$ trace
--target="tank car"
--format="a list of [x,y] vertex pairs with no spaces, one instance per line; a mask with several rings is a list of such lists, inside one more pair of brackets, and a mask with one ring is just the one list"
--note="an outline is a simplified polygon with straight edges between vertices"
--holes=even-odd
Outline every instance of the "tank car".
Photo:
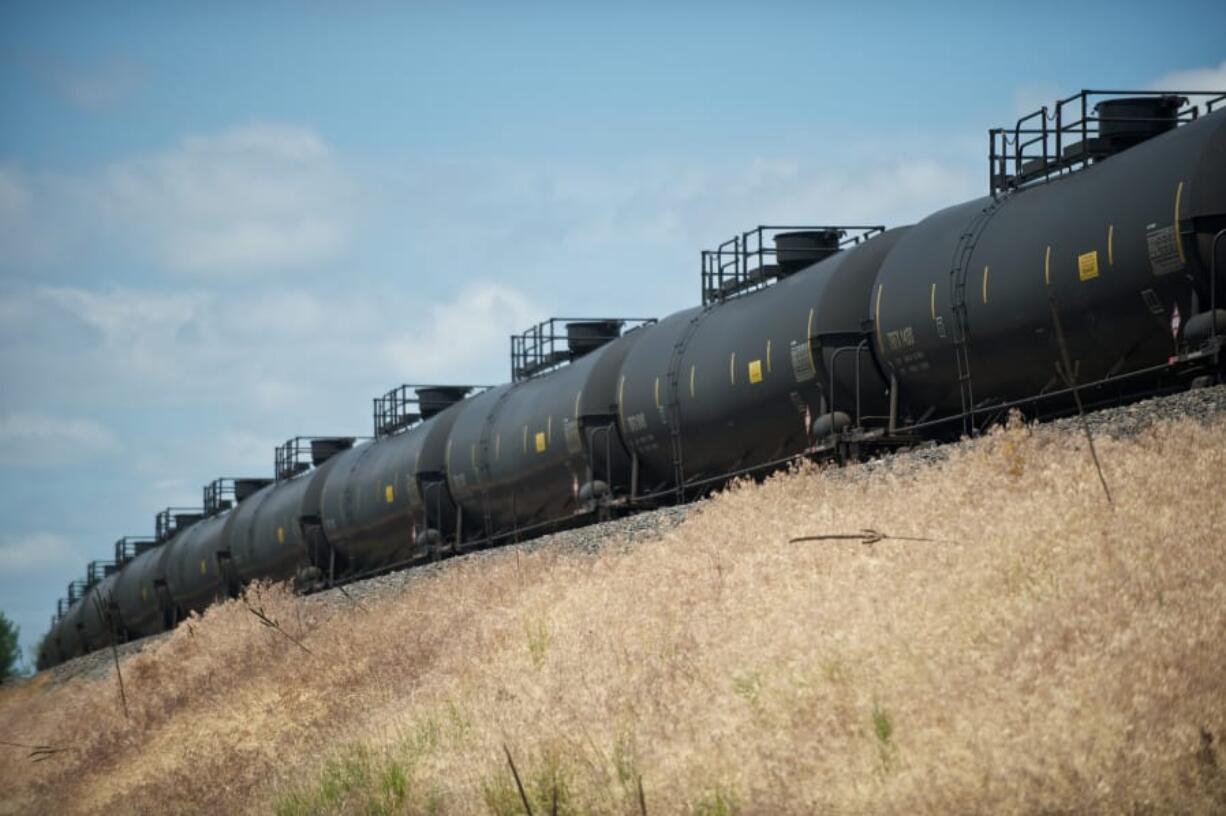
[[155,523],[155,537],[150,541],[141,542],[137,553],[121,567],[114,586],[113,595],[118,626],[129,640],[154,634],[173,627],[178,621],[167,583],[167,569],[172,549],[170,545],[177,536],[189,529],[203,517],[200,511],[180,508],[168,508],[157,515]]
[[81,602],[81,607],[79,631],[86,651],[91,651],[105,647],[121,639],[114,611],[113,590],[118,577],[117,572],[118,567],[113,562],[93,561],[88,565],[86,579],[87,590]]
[[301,519],[317,516],[318,485],[321,478],[339,459],[338,455],[352,448],[355,439],[351,437],[295,437],[277,448],[275,473],[276,480],[246,498],[229,514],[224,537],[224,545],[232,560],[237,580],[243,584],[258,579],[276,581],[293,579],[315,563],[316,556],[312,548],[318,544],[310,540]]
[[[1164,94],[1104,99],[1091,114],[1092,91],[1059,102],[1054,115],[1043,109],[1040,122],[1026,117],[1011,131],[993,131],[993,138],[1013,145],[992,156],[992,195],[935,213],[912,228],[886,258],[871,294],[872,345],[885,373],[896,378],[903,407],[916,421],[944,415],[970,416],[999,405],[1065,390],[1072,384],[1070,374],[1084,384],[1160,371],[1187,351],[1186,341],[1198,343],[1226,327],[1226,313],[1216,307],[1223,271],[1215,238],[1226,223],[1226,111],[1199,115],[1183,97]],[[1065,356],[1077,366],[1068,374],[1058,373],[1055,364]],[[1218,254],[1216,282],[1211,274]]]
[[84,606],[79,597],[67,610],[59,625],[59,649],[65,659],[71,659],[87,652],[82,634],[82,618]]
[[[885,387],[869,354],[858,348],[861,330],[857,313],[846,310],[868,292],[881,259],[899,238],[900,230],[882,234],[883,227],[778,227],[760,226],[703,255],[705,305],[674,314],[652,327],[628,355],[619,376],[617,407],[621,430],[640,467],[644,494],[665,493],[717,482],[732,474],[778,463],[805,451],[831,420],[836,404],[849,412],[857,402],[850,385],[862,384],[861,412],[883,412]],[[838,351],[849,343],[852,354]]]
[[458,405],[474,386],[403,385],[374,400],[374,441],[342,454],[330,472],[321,477],[311,523],[322,524],[322,537],[328,549],[327,564],[330,578],[346,571],[355,574],[389,564],[432,559],[454,543],[455,507],[443,476],[446,441],[458,414]]
[[270,479],[225,477],[213,480],[203,491],[203,519],[175,538],[165,564],[165,577],[169,599],[173,605],[175,618],[181,619],[194,612],[200,612],[216,601],[237,595],[241,582],[231,556],[227,533],[234,518],[233,507],[272,483]]
[[[553,318],[512,339],[513,382],[482,393],[461,405],[447,442],[445,465],[450,492],[462,514],[460,524],[471,538],[489,541],[525,530],[565,522],[596,509],[616,489],[630,482],[630,462],[616,426],[615,412],[618,371],[626,354],[647,334],[650,320]],[[621,334],[626,322],[633,328]]]

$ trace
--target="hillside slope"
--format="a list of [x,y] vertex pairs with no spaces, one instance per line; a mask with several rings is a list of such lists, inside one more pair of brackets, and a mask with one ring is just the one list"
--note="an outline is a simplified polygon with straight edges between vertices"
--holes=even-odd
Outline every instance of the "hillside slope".
[[1108,503],[1079,430],[1014,426],[941,452],[838,470],[800,469],[757,484],[740,484],[691,509],[682,524],[647,540],[576,549],[559,541],[450,562],[414,577],[395,592],[297,599],[278,587],[261,587],[192,621],[122,663],[129,715],[125,719],[114,671],[57,682],[48,674],[0,692],[0,728],[6,741],[64,749],[36,763],[20,749],[0,746],[0,812],[372,812],[511,813],[522,809],[508,753],[537,812],[662,813],[1162,811],[1219,812],[1226,808],[1226,417],[1164,422],[1124,437],[1095,439],[1114,505]]

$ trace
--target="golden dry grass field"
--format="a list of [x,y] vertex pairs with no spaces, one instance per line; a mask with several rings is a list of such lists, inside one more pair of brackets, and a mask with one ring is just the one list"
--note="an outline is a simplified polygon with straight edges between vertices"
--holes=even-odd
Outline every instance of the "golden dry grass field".
[[[620,814],[1226,812],[1226,419],[1167,422],[1128,438],[1096,440],[1115,506],[1108,506],[1080,434],[1015,426],[957,448],[939,465],[908,458],[870,469],[802,470],[734,487],[695,508],[681,526],[645,543],[610,543],[597,554],[550,546],[457,561],[410,584],[405,592],[356,605],[295,598],[280,587],[255,588],[248,598],[302,645],[261,624],[242,602],[222,604],[122,664],[131,717],[122,714],[114,672],[55,684],[46,675],[0,692],[2,739],[66,749],[37,763],[11,747],[0,753],[0,813],[515,813],[524,810],[506,755],[512,757],[534,812]],[[788,543],[795,536],[853,533],[867,527],[890,536],[875,543],[838,539]]]

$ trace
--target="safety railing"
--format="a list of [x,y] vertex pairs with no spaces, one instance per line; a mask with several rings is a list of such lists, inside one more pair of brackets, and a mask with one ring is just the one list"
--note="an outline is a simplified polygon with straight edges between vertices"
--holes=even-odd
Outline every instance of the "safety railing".
[[868,226],[803,226],[759,225],[720,244],[715,249],[701,251],[701,284],[703,305],[762,289],[785,277],[839,251],[861,243],[884,231],[885,227],[880,225]]
[[1077,170],[1156,135],[1195,120],[1201,115],[1226,105],[1226,91],[1147,91],[1083,90],[1020,118],[1012,128],[989,129],[989,186],[991,195]]

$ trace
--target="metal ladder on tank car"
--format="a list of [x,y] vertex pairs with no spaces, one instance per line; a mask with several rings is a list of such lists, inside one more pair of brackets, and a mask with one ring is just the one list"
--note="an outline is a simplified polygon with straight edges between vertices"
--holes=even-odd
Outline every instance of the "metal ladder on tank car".
[[503,403],[514,389],[514,383],[512,386],[504,390],[486,415],[479,439],[480,460],[474,464],[479,482],[483,520],[484,533],[487,546],[492,545],[494,541],[494,534],[492,520],[492,514],[489,508],[488,493],[488,485],[492,480],[492,472],[489,465],[490,437],[496,417]]
[[674,346],[666,376],[669,390],[668,419],[675,485],[675,490],[678,503],[684,502],[685,490],[682,436],[681,432],[679,371],[685,350],[702,320],[710,312],[711,306],[705,306],[702,310],[693,316]]
[[969,355],[969,329],[966,304],[966,283],[969,261],[986,226],[1009,197],[1009,190],[992,196],[991,201],[973,218],[959,238],[952,260],[950,274],[951,306],[954,318],[954,342],[963,429],[968,435],[975,429],[975,405]]

